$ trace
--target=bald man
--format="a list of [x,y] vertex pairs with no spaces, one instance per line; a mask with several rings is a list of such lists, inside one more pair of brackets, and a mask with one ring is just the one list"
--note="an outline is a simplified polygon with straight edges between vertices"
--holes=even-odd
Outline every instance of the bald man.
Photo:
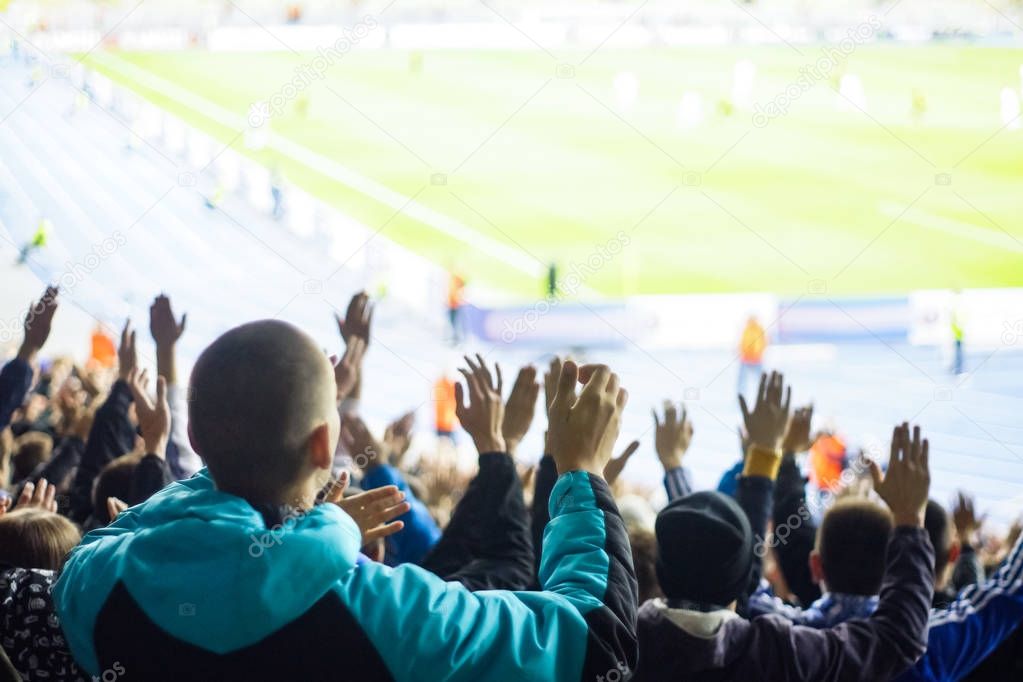
[[[328,480],[339,428],[333,369],[313,340],[292,325],[263,320],[230,330],[205,350],[194,367],[190,389],[190,436],[209,467],[189,480],[175,483],[86,537],[69,558],[53,593],[67,641],[77,661],[92,675],[123,669],[123,679],[310,680],[328,679],[461,680],[589,680],[626,671],[636,663],[636,583],[625,529],[601,472],[611,453],[626,396],[607,367],[580,368],[566,362],[550,417],[549,437],[560,476],[551,497],[551,518],[544,537],[540,577],[544,592],[469,591],[410,564],[393,568],[360,559],[361,534],[355,520],[334,503],[316,504],[316,495]],[[577,397],[576,383],[586,380]]]

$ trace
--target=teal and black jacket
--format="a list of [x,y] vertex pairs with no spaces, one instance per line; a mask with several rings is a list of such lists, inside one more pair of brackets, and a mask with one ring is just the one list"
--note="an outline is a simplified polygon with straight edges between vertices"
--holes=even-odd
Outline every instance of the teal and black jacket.
[[338,507],[325,503],[268,528],[263,516],[244,500],[217,490],[205,470],[188,480],[171,484],[144,503],[121,514],[112,525],[88,533],[69,558],[52,594],[72,655],[86,671],[96,676],[117,666],[125,680],[266,680],[379,679],[408,680],[591,680],[619,676],[635,667],[637,586],[625,527],[604,480],[579,471],[560,476],[550,498],[550,521],[544,532],[540,579],[544,592],[471,591],[459,582],[448,582],[410,563],[394,568],[359,560],[360,534],[355,522]]

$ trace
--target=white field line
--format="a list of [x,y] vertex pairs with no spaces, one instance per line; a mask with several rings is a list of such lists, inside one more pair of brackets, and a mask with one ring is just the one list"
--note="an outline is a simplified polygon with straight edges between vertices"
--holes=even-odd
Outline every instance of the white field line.
[[[485,236],[467,226],[373,180],[333,160],[318,154],[306,147],[268,130],[267,135],[267,146],[335,181],[354,189],[408,217],[434,229],[500,261],[509,266],[532,277],[540,277],[545,271],[544,265],[522,251]],[[89,57],[148,88],[183,104],[212,121],[236,131],[242,131],[249,127],[246,117],[235,114],[180,86],[108,53],[97,52]]]
[[[994,228],[988,228],[936,215],[913,207],[901,217],[900,222],[905,222],[929,229],[938,230],[962,238],[1000,249],[1014,251],[1023,253],[1023,243],[1015,240],[1003,232]],[[904,209],[893,203],[883,203],[880,208],[883,214],[892,218],[898,217]]]

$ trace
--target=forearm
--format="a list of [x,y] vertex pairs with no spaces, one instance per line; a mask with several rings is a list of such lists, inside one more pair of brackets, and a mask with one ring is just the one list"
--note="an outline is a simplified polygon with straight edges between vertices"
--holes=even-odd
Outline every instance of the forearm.
[[176,368],[176,361],[175,344],[157,343],[156,351],[157,371],[158,376],[163,376],[169,386],[177,383]]
[[533,549],[528,519],[519,478],[512,458],[507,453],[485,453],[480,455],[480,469],[456,507],[450,522],[437,543],[420,565],[447,580],[456,580],[470,589],[527,589],[532,582],[533,566]]
[[532,545],[534,549],[534,570],[538,576],[540,563],[542,556],[542,547],[544,531],[550,519],[549,505],[551,493],[558,479],[557,469],[553,457],[546,453],[538,463],[534,477],[534,489],[531,508],[531,525]]
[[[637,657],[636,636],[637,584],[627,532],[606,482],[600,477],[582,472],[569,472],[559,478],[551,494],[550,505],[550,521],[545,529],[539,578],[542,589],[562,595],[579,610],[589,627],[589,644],[586,648],[583,679],[595,679],[623,663],[634,671]],[[589,574],[579,575],[582,566],[590,567]]]
[[363,489],[368,490],[394,484],[405,494],[405,499],[410,505],[410,510],[396,519],[404,522],[404,528],[388,538],[388,563],[394,565],[405,563],[419,563],[438,540],[441,534],[439,529],[423,503],[417,499],[405,480],[397,469],[387,464],[383,464],[367,470],[363,476],[361,483]]
[[676,467],[670,467],[665,470],[664,483],[667,493],[669,503],[670,502],[685,496],[693,492],[693,486],[689,472],[686,467],[680,465]]
[[71,496],[71,518],[80,523],[84,521],[92,510],[92,489],[94,480],[104,466],[114,459],[131,451],[133,447],[135,435],[128,413],[132,400],[130,389],[124,381],[119,380],[114,384],[106,401],[97,411],[81,459],[72,487]]
[[33,372],[32,364],[19,356],[6,364],[0,372],[0,430],[6,428],[9,424],[14,411],[21,406],[32,384]]
[[187,478],[203,467],[202,458],[192,449],[187,432],[187,411],[183,394],[186,389],[174,384],[168,383],[167,392],[168,402],[171,413],[171,430],[169,440],[173,447],[168,447],[167,452],[168,465],[173,476],[177,479]]

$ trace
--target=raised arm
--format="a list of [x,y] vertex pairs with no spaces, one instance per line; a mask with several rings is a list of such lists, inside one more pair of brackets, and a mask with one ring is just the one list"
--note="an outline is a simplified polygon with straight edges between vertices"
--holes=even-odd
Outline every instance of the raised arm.
[[882,478],[879,468],[873,464],[875,489],[891,509],[896,527],[888,547],[886,574],[877,610],[869,618],[851,620],[832,628],[821,630],[800,626],[769,632],[772,619],[755,619],[753,624],[771,644],[791,650],[792,656],[776,656],[782,670],[763,670],[764,678],[829,680],[850,679],[889,679],[905,670],[922,655],[927,645],[927,620],[933,588],[933,550],[923,526],[924,513],[929,487],[928,444],[920,439],[919,428],[915,429],[911,440],[908,425],[895,428],[887,475]]
[[670,502],[694,491],[688,471],[683,465],[682,460],[690,445],[693,434],[693,427],[683,403],[680,416],[674,404],[669,401],[664,402],[663,415],[660,419],[656,410],[652,410],[655,432],[655,450],[664,471],[664,483]]
[[92,491],[94,480],[106,464],[118,457],[131,451],[135,441],[135,432],[128,414],[133,399],[128,379],[137,366],[136,333],[127,320],[121,334],[121,341],[118,351],[118,377],[103,405],[97,409],[71,490],[70,517],[78,523],[84,522],[93,510]]
[[162,294],[155,298],[150,308],[150,331],[156,346],[157,374],[165,379],[167,386],[167,400],[171,415],[166,462],[170,472],[177,479],[186,478],[192,475],[202,467],[202,460],[192,448],[187,435],[187,410],[183,393],[185,389],[178,384],[176,361],[176,344],[184,332],[187,320],[187,314],[183,314],[179,321],[174,315],[169,297]]
[[956,600],[946,608],[932,611],[930,616],[927,651],[911,670],[899,679],[912,680],[952,681],[961,679],[988,657],[1023,621],[1023,536],[1020,537],[999,569],[990,579],[967,587],[959,593]]
[[32,384],[35,363],[38,354],[48,338],[57,306],[58,288],[49,286],[39,301],[31,303],[24,321],[24,334],[22,343],[15,358],[6,364],[0,372],[0,431],[8,426],[14,411],[21,405]]
[[549,436],[560,475],[551,500],[551,520],[545,532],[541,580],[545,592],[474,592],[445,582],[415,566],[403,566],[393,570],[375,564],[361,567],[339,589],[379,654],[388,672],[395,680],[421,680],[426,670],[433,680],[477,680],[490,678],[593,681],[609,675],[624,675],[636,665],[635,617],[636,585],[626,531],[600,474],[612,448],[626,397],[608,368],[584,368],[587,384],[576,398],[574,387],[580,370],[572,363],[566,363],[555,402]]
[[[517,443],[529,428],[539,390],[535,369],[527,366],[520,371],[501,419],[500,368],[496,367],[498,379],[496,386],[483,359],[477,355],[478,364],[466,357],[470,370],[462,372],[466,379],[467,391],[459,383],[456,387],[457,415],[462,426],[471,435],[479,453],[479,472],[456,507],[440,539],[420,565],[446,580],[456,580],[472,590],[493,589],[526,589],[532,584],[534,559],[533,547],[521,483],[507,444],[510,440]],[[470,403],[464,403],[467,394]]]

